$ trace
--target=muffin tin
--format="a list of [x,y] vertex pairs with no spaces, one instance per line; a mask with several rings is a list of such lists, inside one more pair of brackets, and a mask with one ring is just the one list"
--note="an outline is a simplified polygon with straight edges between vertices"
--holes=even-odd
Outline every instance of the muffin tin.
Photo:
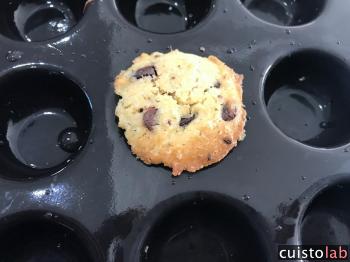
[[[350,192],[350,126],[349,115],[350,39],[347,27],[350,5],[349,1],[311,0],[177,0],[115,0],[72,1],[64,0],[13,0],[0,2],[0,91],[0,261],[128,261],[136,262],[181,261],[224,262],[277,261],[277,247],[281,244],[347,244],[350,240],[350,213],[346,205]],[[195,174],[186,174],[173,179],[169,170],[160,166],[147,166],[133,156],[113,113],[118,99],[114,94],[113,85],[114,77],[142,52],[167,51],[176,49],[204,56],[215,55],[244,76],[244,100],[249,114],[246,139],[222,161]]]

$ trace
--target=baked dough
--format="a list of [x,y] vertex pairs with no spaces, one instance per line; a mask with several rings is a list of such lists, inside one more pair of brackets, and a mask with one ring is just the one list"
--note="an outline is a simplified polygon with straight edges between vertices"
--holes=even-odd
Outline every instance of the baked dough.
[[178,176],[184,171],[193,172],[220,161],[245,137],[246,112],[242,100],[242,84],[243,76],[237,74],[217,58],[213,56],[205,58],[175,50],[165,54],[157,52],[150,54],[143,53],[133,61],[133,66],[117,75],[115,82],[115,91],[120,97],[116,110],[116,115],[119,120],[119,127],[125,130],[125,135],[133,153],[147,164],[162,164],[171,168],[174,176]]

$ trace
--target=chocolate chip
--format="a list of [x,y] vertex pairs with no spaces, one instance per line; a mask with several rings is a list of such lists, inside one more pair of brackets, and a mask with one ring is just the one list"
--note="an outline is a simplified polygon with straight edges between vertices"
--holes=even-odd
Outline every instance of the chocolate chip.
[[221,84],[218,80],[214,85],[215,88],[219,89],[221,86]]
[[170,127],[172,125],[172,121],[170,120],[167,121],[167,122]]
[[222,112],[222,119],[225,121],[231,121],[235,119],[237,113],[237,109],[236,108],[232,108],[228,105],[226,103],[223,107]]
[[229,145],[232,144],[232,140],[229,138],[224,138],[223,140],[225,144]]
[[142,68],[141,68],[136,71],[135,75],[136,79],[140,79],[144,77],[149,76],[153,77],[154,76],[158,76],[157,72],[154,66],[147,66]]
[[182,126],[180,127],[186,126],[190,123],[195,119],[196,115],[192,115],[191,117],[185,117],[181,118],[179,125]]
[[147,108],[143,116],[143,120],[144,124],[148,130],[152,131],[154,126],[156,125],[155,116],[158,110],[158,109],[154,107],[150,107],[148,108]]
[[139,113],[141,113],[145,110],[142,108],[141,108],[139,109]]

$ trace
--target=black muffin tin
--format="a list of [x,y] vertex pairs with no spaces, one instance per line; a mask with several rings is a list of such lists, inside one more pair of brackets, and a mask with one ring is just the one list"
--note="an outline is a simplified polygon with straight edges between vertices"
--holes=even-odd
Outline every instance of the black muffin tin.
[[[350,68],[349,1],[313,0],[195,0],[177,1],[93,0],[85,4],[84,0],[18,1],[0,2],[0,159],[0,261],[113,261],[150,262],[171,261],[220,262],[277,261],[277,249],[279,244],[347,244],[350,240],[350,212],[348,206],[350,191],[350,103]],[[159,166],[147,166],[133,156],[113,113],[119,98],[114,95],[113,82],[116,75],[131,64],[132,60],[142,52],[167,51],[175,49],[204,56],[215,55],[244,76],[244,101],[249,115],[246,127],[248,137],[221,162],[196,173],[173,178],[169,169]]]

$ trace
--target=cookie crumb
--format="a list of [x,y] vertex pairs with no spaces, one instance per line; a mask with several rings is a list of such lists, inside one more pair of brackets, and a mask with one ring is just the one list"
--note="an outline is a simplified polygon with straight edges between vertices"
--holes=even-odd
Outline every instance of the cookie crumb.
[[84,7],[83,8],[83,12],[84,14],[87,10],[89,6],[90,8],[90,6],[93,2],[95,0],[87,0],[85,3]]

